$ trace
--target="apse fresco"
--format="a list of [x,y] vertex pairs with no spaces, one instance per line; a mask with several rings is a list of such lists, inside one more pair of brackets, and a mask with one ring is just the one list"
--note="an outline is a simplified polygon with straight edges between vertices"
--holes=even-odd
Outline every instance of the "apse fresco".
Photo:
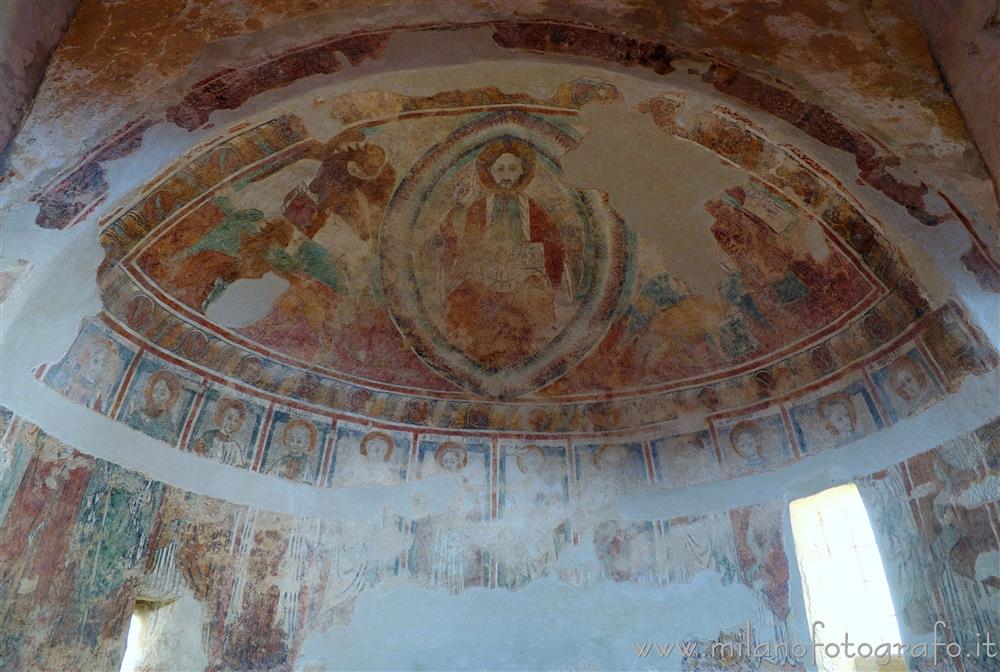
[[971,670],[1000,670],[1000,659],[986,655],[976,645],[986,632],[995,633],[1000,623],[997,606],[1000,596],[1000,519],[997,494],[1000,490],[1000,422],[995,421],[966,437],[961,437],[859,481],[859,486],[873,523],[893,598],[895,610],[902,626],[914,633],[932,633],[936,619],[947,623],[949,637],[972,656]]
[[[416,98],[384,89],[356,90],[322,103],[330,128],[287,113],[255,126],[240,125],[182,160],[106,220],[100,237],[106,253],[98,278],[104,309],[86,323],[63,360],[38,366],[37,377],[66,396],[161,441],[228,464],[314,485],[400,483],[420,474],[423,441],[446,435],[538,446],[555,436],[572,438],[579,466],[586,445],[630,444],[640,466],[626,480],[670,487],[707,480],[679,462],[699,463],[721,478],[771,470],[915,415],[961,383],[962,377],[994,368],[997,356],[955,302],[929,303],[903,260],[847,191],[800,149],[772,142],[764,131],[722,106],[709,107],[679,91],[629,103],[613,81],[579,77],[540,97],[494,87],[453,90]],[[628,153],[609,157],[607,168],[584,180],[574,158],[607,141],[608,127],[592,121],[604,109],[675,147],[726,167],[727,178],[691,213],[635,227],[619,213],[632,210],[608,172],[628,167]],[[683,271],[683,237],[697,235],[710,243],[696,262],[701,274]],[[359,451],[364,432],[380,432],[373,449],[385,470]],[[684,444],[687,457],[669,455],[666,446]],[[670,193],[652,191],[641,198],[670,198]]]
[[[598,508],[557,466],[573,459],[565,445],[500,446],[500,479],[489,477],[491,451],[472,447],[463,452],[452,440],[422,444],[417,452],[436,465],[434,472],[460,480],[459,494],[443,512],[405,519],[385,511],[352,521],[288,516],[188,493],[77,452],[15,416],[5,429],[0,514],[6,522],[0,545],[0,623],[15,636],[2,639],[0,656],[15,667],[70,668],[117,661],[128,615],[136,599],[155,602],[161,623],[146,636],[151,655],[170,662],[180,636],[203,660],[228,669],[289,669],[301,661],[303,641],[350,625],[362,595],[408,585],[459,596],[469,590],[521,591],[537,580],[555,580],[573,590],[601,590],[601,586],[661,587],[712,582],[749,591],[754,603],[753,636],[756,642],[790,643],[803,636],[804,614],[790,561],[791,543],[786,537],[787,503],[775,501],[665,520],[638,520],[622,517],[614,504]],[[857,481],[873,522],[904,638],[930,633],[935,619],[947,622],[953,639],[973,652],[977,634],[997,629],[995,605],[1000,585],[997,538],[998,427],[996,423]],[[795,659],[770,661],[778,667],[758,668],[761,660],[713,660],[720,653],[704,641],[686,656],[683,669],[733,669],[803,669]],[[492,514],[477,494],[482,486],[490,487],[501,504]],[[730,642],[747,636],[745,629],[719,628],[719,639]],[[996,659],[982,658],[974,669],[995,670]],[[74,619],[54,618],[68,610]]]
[[861,379],[837,389],[821,390],[790,408],[790,415],[795,431],[795,436],[802,453],[806,453],[841,446],[880,429],[884,426],[874,396]]
[[[195,602],[195,622],[187,624],[205,657],[227,669],[286,669],[293,665],[307,636],[350,623],[357,601],[364,592],[404,583],[458,595],[472,589],[520,591],[532,582],[550,576],[578,590],[590,590],[606,583],[657,586],[691,582],[700,572],[709,572],[725,586],[741,581],[756,594],[764,637],[779,642],[789,638],[788,570],[781,534],[782,506],[756,506],[670,521],[628,520],[616,514],[616,503],[595,511],[573,505],[585,497],[570,485],[565,467],[570,458],[565,445],[501,447],[499,480],[495,480],[500,507],[491,513],[476,494],[489,485],[490,451],[449,441],[421,444],[418,452],[436,465],[432,472],[460,479],[462,492],[443,514],[407,519],[385,513],[352,522],[291,517],[187,493],[76,452],[28,423],[19,423],[5,441],[5,461],[25,464],[1,491],[21,529],[31,527],[39,514],[52,520],[44,535],[6,535],[0,547],[0,589],[20,596],[3,601],[2,622],[24,635],[4,641],[0,655],[16,664],[82,661],[117,655],[128,614],[136,598],[166,605]],[[48,618],[54,609],[79,611],[82,623],[65,632]],[[40,479],[48,479],[59,489],[60,497],[38,499]],[[46,558],[69,557],[69,571],[56,570]],[[32,632],[22,627],[31,618],[47,625]],[[63,643],[53,648],[46,638],[59,633]]]

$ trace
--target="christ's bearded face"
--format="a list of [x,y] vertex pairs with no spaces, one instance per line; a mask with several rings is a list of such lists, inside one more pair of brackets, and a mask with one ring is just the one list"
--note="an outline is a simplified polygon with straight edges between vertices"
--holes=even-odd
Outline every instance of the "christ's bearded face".
[[520,159],[512,153],[504,153],[494,161],[494,163],[490,166],[489,171],[495,182],[501,189],[510,190],[514,188],[520,180],[524,172],[524,168]]

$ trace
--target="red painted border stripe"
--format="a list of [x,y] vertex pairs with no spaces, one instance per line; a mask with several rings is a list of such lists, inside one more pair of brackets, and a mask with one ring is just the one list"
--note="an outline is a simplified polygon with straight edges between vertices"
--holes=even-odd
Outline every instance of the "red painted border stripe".
[[268,407],[262,426],[261,434],[258,440],[251,469],[253,471],[259,471],[267,439],[271,436],[271,424],[276,404],[273,401]]
[[207,380],[203,380],[201,390],[198,392],[190,410],[177,444],[182,450],[187,444],[191,434],[194,425],[204,405],[207,394]]
[[117,393],[113,404],[107,416],[116,420],[135,372],[146,349],[140,344],[130,363],[122,380],[121,385]]

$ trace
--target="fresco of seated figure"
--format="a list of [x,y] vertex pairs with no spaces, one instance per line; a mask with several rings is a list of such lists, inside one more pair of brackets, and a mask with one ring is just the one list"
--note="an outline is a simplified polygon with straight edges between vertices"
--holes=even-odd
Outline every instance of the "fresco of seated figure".
[[324,480],[329,485],[335,487],[365,485],[395,485],[403,482],[406,478],[410,453],[410,435],[383,429],[373,429],[369,426],[345,421],[337,422],[330,466]]
[[534,444],[511,449],[516,469],[505,468],[503,515],[523,515],[542,514],[551,506],[557,506],[566,500],[566,468],[564,448],[547,448]]
[[[554,336],[556,329],[556,297],[563,303],[572,301],[565,246],[555,219],[539,202],[525,194],[524,190],[534,177],[536,165],[535,150],[526,142],[512,138],[504,138],[485,145],[476,159],[476,169],[486,195],[471,204],[460,232],[447,225],[444,231],[444,267],[449,286],[444,306],[445,320],[450,339],[474,359],[492,367],[509,366],[532,354]],[[490,312],[484,320],[483,310]]]

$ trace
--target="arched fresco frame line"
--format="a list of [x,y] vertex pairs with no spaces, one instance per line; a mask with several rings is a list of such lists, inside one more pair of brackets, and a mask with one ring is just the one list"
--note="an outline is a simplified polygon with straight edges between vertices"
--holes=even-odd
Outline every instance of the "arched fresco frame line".
[[[566,131],[545,120],[505,110],[465,123],[421,156],[398,186],[387,208],[380,234],[381,277],[392,319],[411,347],[429,366],[448,378],[476,392],[484,392],[492,398],[516,397],[541,387],[562,375],[571,364],[579,362],[597,343],[610,325],[611,318],[619,308],[627,289],[628,245],[623,223],[593,193],[581,192],[578,197],[587,212],[585,237],[595,243],[594,257],[596,285],[588,291],[576,313],[549,343],[522,362],[499,371],[488,370],[448,341],[427,315],[423,297],[415,283],[412,235],[426,197],[438,183],[447,168],[470,157],[489,143],[502,138],[520,138],[532,132],[530,142],[540,154],[557,163],[556,146],[570,152],[577,142]],[[442,168],[434,165],[442,158],[447,162]],[[564,345],[564,351],[546,352]]]
[[[885,155],[877,157],[882,169],[877,179],[868,180],[877,189],[903,206],[920,221],[914,206],[900,201],[889,186],[913,188],[883,169],[899,161],[878,139],[845,123],[838,115],[799,99],[784,85],[769,84],[774,79],[762,73],[748,74],[722,57],[703,50],[686,49],[661,38],[654,40],[615,33],[602,26],[573,22],[548,20],[520,21],[487,20],[462,23],[427,23],[335,35],[261,59],[239,68],[227,68],[199,81],[181,102],[166,111],[163,117],[191,130],[206,122],[212,110],[235,108],[268,88],[239,93],[238,89],[254,79],[252,72],[267,72],[271,88],[285,86],[301,77],[319,73],[333,74],[342,69],[339,65],[329,68],[324,57],[309,59],[307,54],[344,53],[353,66],[368,58],[378,58],[393,33],[451,30],[489,26],[495,28],[494,41],[503,48],[578,58],[582,56],[650,69],[661,75],[672,72],[675,58],[710,65],[704,79],[718,91],[764,112],[781,117],[781,109],[772,102],[768,108],[768,97],[792,100],[798,107],[817,108],[843,132]],[[32,200],[59,202],[58,194],[44,192],[54,183],[68,193],[90,193],[88,170],[99,174],[95,199],[106,191],[101,162],[134,151],[141,142],[144,131],[155,122],[156,115],[145,115],[108,139],[98,143],[85,159],[55,176]],[[948,206],[973,239],[970,251],[963,260],[984,287],[991,288],[997,283],[986,275],[997,275],[1000,266],[970,221],[948,198]],[[839,146],[817,130],[808,128],[802,119],[791,117],[784,119],[828,145],[852,154],[850,146]],[[48,221],[43,225],[62,229],[80,220],[78,207],[68,220]],[[280,68],[290,56],[303,57],[296,60],[300,68]],[[57,210],[74,210],[73,206],[64,202]],[[852,152],[860,169],[862,161],[858,152]],[[125,130],[139,125],[135,134]],[[925,194],[928,185],[921,181]]]
[[[776,365],[841,333],[850,326],[850,321],[888,298],[885,294],[880,298],[874,288],[865,300],[823,328],[787,346],[754,360],[699,376],[684,378],[661,385],[622,390],[618,397],[639,398],[645,394],[670,393],[691,388]],[[169,313],[189,323],[193,322],[203,329],[214,332],[220,331],[217,325],[190,311],[166,294],[140,270],[133,274],[127,273]],[[258,344],[222,328],[218,339],[227,343],[313,373],[331,375],[331,369],[302,362],[272,350],[267,350]],[[468,401],[467,395],[457,392],[444,392],[401,386],[366,380],[362,383],[349,380],[343,381],[350,384],[361,384],[372,389],[386,392],[423,393],[432,399]],[[493,403],[508,404],[528,403],[545,404],[568,404],[606,399],[608,394],[570,394],[548,401],[549,397],[533,397],[522,400],[497,400]],[[335,371],[336,376],[345,375]]]
[[[786,439],[794,454],[780,464],[768,464],[755,470],[771,471],[813,455],[815,451],[804,453],[799,448],[799,438],[789,425],[787,403],[798,398],[806,398],[813,392],[825,388],[857,371],[862,373],[871,397],[879,407],[879,414],[888,426],[899,422],[894,413],[887,413],[881,402],[882,393],[878,391],[871,377],[872,367],[899,357],[903,342],[923,353],[938,389],[943,390],[953,387],[948,379],[941,377],[940,363],[924,342],[926,330],[935,326],[935,313],[927,313],[906,332],[870,356],[854,364],[848,369],[839,370],[820,383],[774,402],[762,402],[749,406],[706,416],[704,421],[708,428],[716,460],[725,475],[725,464],[721,461],[722,449],[717,427],[721,421],[749,419],[769,410],[780,415]],[[339,414],[276,397],[268,402],[267,413],[252,454],[251,471],[260,468],[263,448],[271,431],[270,420],[278,404],[285,408],[296,408],[310,417],[324,420],[333,431],[341,421],[359,423],[370,428],[382,428],[404,434],[411,433],[416,442],[422,437],[455,437],[488,439],[493,444],[504,439],[526,442],[552,440],[567,441],[572,445],[590,442],[622,440],[642,444],[647,481],[654,482],[650,441],[689,435],[691,428],[679,435],[655,436],[648,430],[624,434],[553,434],[473,432],[443,428],[432,429],[380,423],[369,418]],[[227,381],[219,381],[208,371],[194,379],[201,385],[201,395],[182,418],[183,434],[173,445],[182,450],[186,442],[183,436],[191,437],[191,429],[209,381],[246,394],[246,390]],[[322,468],[330,469],[329,448],[317,447],[321,452],[317,465],[323,483],[331,477]],[[112,418],[120,414],[121,402],[129,386],[123,384],[119,388],[114,405],[107,415]],[[126,377],[134,371],[134,365],[147,351],[156,351],[156,345],[149,348],[139,345],[130,363]],[[115,324],[113,318],[105,317],[107,324],[123,335],[127,335],[127,327]],[[176,364],[180,361],[163,352],[155,352],[155,358]],[[43,367],[37,375],[43,379],[46,373]],[[729,473],[725,478],[733,478],[743,474]],[[939,395],[926,403],[934,403]]]
[[[176,355],[172,355],[166,350],[161,350],[162,346],[159,345],[136,332],[134,332],[118,321],[114,320],[119,326],[134,334],[130,339],[138,338],[137,344],[146,345],[155,347],[181,366],[191,368],[183,359],[177,359]],[[773,400],[777,400],[783,398],[791,398],[801,393],[801,390],[807,390],[818,385],[823,385],[831,376],[836,374],[836,370],[830,374],[824,375],[817,380],[783,394],[776,396],[772,395]],[[909,332],[911,328],[904,328],[888,341],[889,345],[884,345],[876,351],[881,351],[888,347],[904,334]],[[230,385],[237,383],[238,379],[233,377],[224,375],[223,378]],[[310,407],[319,407],[328,411],[332,410],[327,402],[326,404],[315,404]],[[273,398],[284,400],[290,399],[287,392],[277,395]],[[212,369],[205,369],[199,366],[197,370],[201,376]],[[859,355],[857,359],[864,359],[871,356],[871,353]],[[254,390],[260,390],[260,388],[251,386],[246,389],[251,390],[250,394],[255,394]],[[954,312],[957,308],[947,309]],[[636,427],[631,431],[636,431],[640,428]],[[299,400],[308,404],[307,400]],[[683,394],[683,390],[682,392],[674,394]],[[759,403],[768,403],[765,401]],[[239,383],[242,385],[246,383]]]
[[[272,395],[277,399],[287,400],[295,398],[288,396],[288,392],[281,393],[275,392],[265,392],[263,388],[258,384],[249,384],[238,377],[238,373],[231,372],[227,374],[216,372],[219,375],[231,385],[236,385],[242,387],[246,386],[246,390],[251,390],[259,396],[263,393],[265,396]],[[186,360],[179,358],[164,346],[153,341],[129,329],[129,332],[133,334],[130,339],[138,339],[137,343],[155,348],[180,366],[188,368],[192,366]],[[327,400],[322,403],[316,401],[313,406],[327,410],[336,412],[336,406],[331,406],[331,402]],[[697,388],[693,386],[669,393],[672,396],[682,395]],[[209,371],[214,371],[210,368],[204,368],[200,365],[195,365],[200,376]],[[829,377],[824,377],[810,384],[812,385],[821,384]],[[523,405],[513,404],[506,404],[507,407],[514,409],[518,408]],[[121,318],[114,318],[113,320],[120,328],[125,326],[118,320]],[[625,431],[636,431],[641,428],[637,426],[630,430],[622,430]],[[309,404],[308,400],[299,398],[300,402]],[[465,404],[475,406],[477,402],[468,402]],[[351,413],[345,405],[343,412]],[[857,357],[863,359],[866,355],[862,354]],[[653,422],[654,425],[663,424],[659,422]],[[460,428],[460,426],[453,426],[455,429]],[[670,422],[669,418],[666,422]],[[794,392],[789,393],[794,395]]]
[[[213,149],[211,150],[209,151],[216,151]],[[202,325],[207,327],[209,325]],[[749,364],[748,367],[749,369]],[[834,237],[835,239],[835,236]]]

